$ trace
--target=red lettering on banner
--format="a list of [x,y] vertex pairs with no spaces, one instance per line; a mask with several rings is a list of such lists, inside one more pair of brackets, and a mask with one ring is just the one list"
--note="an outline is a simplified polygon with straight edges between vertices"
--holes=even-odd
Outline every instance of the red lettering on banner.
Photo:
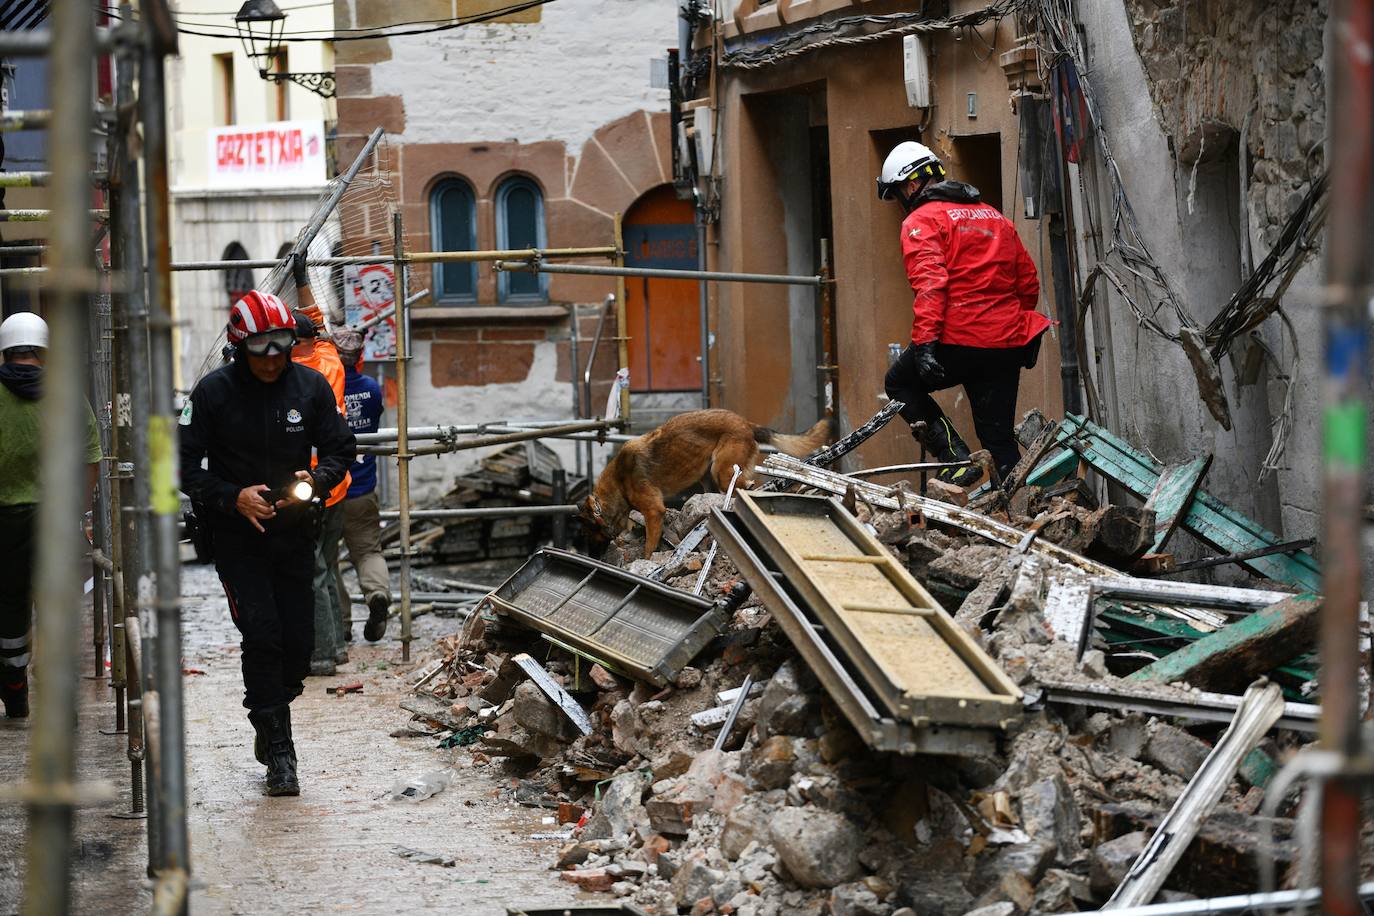
[[214,171],[225,174],[293,174],[318,158],[321,151],[319,137],[301,128],[271,128],[214,134],[214,145],[210,153],[211,166]]

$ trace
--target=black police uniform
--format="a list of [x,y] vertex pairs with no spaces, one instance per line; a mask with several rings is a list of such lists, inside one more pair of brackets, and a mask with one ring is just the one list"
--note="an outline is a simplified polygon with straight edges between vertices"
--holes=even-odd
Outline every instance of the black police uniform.
[[[250,485],[284,486],[301,470],[312,470],[317,493],[327,493],[341,481],[355,457],[355,436],[338,410],[331,386],[320,372],[289,362],[280,378],[269,385],[256,379],[242,355],[198,382],[181,416],[180,460],[183,491],[199,506],[212,537],[216,568],[228,598],[231,615],[242,636],[242,667],[245,689],[244,705],[251,711],[284,705],[302,693],[313,644],[314,509],[304,505],[283,507],[273,519],[259,520],[266,533],[259,532],[236,508],[237,493]],[[319,462],[311,469],[312,450]]]

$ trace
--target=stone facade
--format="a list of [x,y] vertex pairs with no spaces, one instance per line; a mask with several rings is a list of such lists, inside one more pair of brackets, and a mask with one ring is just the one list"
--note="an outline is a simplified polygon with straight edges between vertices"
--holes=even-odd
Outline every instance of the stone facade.
[[1253,222],[1265,247],[1273,242],[1284,220],[1297,206],[1308,183],[1324,168],[1325,107],[1324,36],[1327,0],[1254,0],[1157,3],[1153,0],[1129,0],[1126,4],[1138,53],[1149,79],[1149,90],[1161,125],[1169,137],[1175,154],[1185,165],[1207,156],[1206,143],[1232,144],[1227,154],[1235,155],[1233,142],[1250,118],[1247,143],[1251,163],[1249,201]]
[[[1102,121],[1143,236],[1178,296],[1200,324],[1210,321],[1240,284],[1244,268],[1242,252],[1248,241],[1252,263],[1260,262],[1311,179],[1322,172],[1326,95],[1323,61],[1326,3],[1322,0],[1159,2],[1079,3],[1078,7]],[[1321,257],[1308,259],[1281,300],[1295,330],[1296,344],[1276,317],[1256,330],[1256,340],[1239,340],[1220,366],[1232,414],[1233,430],[1222,430],[1198,400],[1193,373],[1180,347],[1141,330],[1115,297],[1102,299],[1093,345],[1111,358],[1094,366],[1099,382],[1114,373],[1116,431],[1145,447],[1161,462],[1177,462],[1209,451],[1216,457],[1205,484],[1210,492],[1287,538],[1305,537],[1317,531],[1320,505],[1320,342]],[[1282,410],[1290,371],[1298,375],[1283,468],[1261,481],[1261,462],[1270,444],[1273,423]],[[1110,207],[1105,181],[1097,182],[1099,213]],[[1263,364],[1255,377],[1242,371],[1248,355]],[[1244,160],[1237,144],[1249,118]],[[1248,199],[1239,199],[1242,176],[1248,180]],[[1091,266],[1093,255],[1084,247],[1083,264]]]
[[[385,127],[407,250],[428,251],[436,247],[430,204],[432,191],[443,179],[461,178],[475,197],[475,246],[485,250],[498,248],[496,192],[512,175],[530,179],[541,191],[547,248],[611,246],[615,219],[647,192],[671,181],[667,91],[650,88],[650,62],[677,41],[673,0],[598,0],[592,3],[550,4],[477,24],[425,35],[337,43],[339,160],[347,161],[375,126]],[[572,379],[583,374],[570,358],[571,312],[581,304],[581,342],[584,355],[595,327],[595,308],[615,286],[606,278],[549,275],[546,299],[536,302],[501,302],[496,271],[478,264],[474,302],[423,301],[413,309],[410,419],[416,425],[524,418],[554,419],[573,415]],[[418,498],[437,490],[480,456],[465,452],[438,462],[417,462],[411,474]],[[396,19],[395,5],[375,0],[335,0],[335,28],[356,28]],[[435,19],[473,15],[509,5],[491,0],[428,0],[407,6],[407,19]],[[602,405],[616,369],[614,326],[608,326],[595,370],[593,404]],[[370,239],[391,250],[391,230],[383,213],[367,214],[366,223],[345,212],[344,225],[366,225],[367,239],[350,239],[350,251]],[[422,267],[412,273],[410,289],[433,288],[438,272]]]

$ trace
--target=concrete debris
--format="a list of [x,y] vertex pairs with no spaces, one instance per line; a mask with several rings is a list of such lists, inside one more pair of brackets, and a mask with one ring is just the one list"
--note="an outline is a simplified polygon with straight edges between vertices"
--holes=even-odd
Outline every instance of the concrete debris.
[[1123,880],[1149,840],[1149,834],[1144,831],[1136,831],[1099,844],[1092,850],[1089,875],[1093,893],[1101,897],[1109,896]]
[[[700,596],[717,609],[733,593],[738,605],[720,614],[723,631],[651,682],[625,676],[617,659],[574,655],[508,616],[479,618],[462,637],[444,638],[416,666],[430,676],[407,706],[436,739],[479,725],[486,729],[462,765],[496,767],[549,806],[586,814],[552,862],[568,883],[659,914],[902,916],[948,913],[1011,916],[1099,909],[1121,882],[1152,833],[1212,752],[1220,727],[1182,718],[1197,693],[1177,676],[1150,686],[1176,699],[1177,718],[1044,701],[1050,684],[1116,692],[1131,686],[1130,674],[1212,636],[1169,615],[1167,601],[1149,609],[1098,596],[1073,646],[1047,622],[1047,601],[1057,588],[1111,572],[1054,554],[993,543],[953,524],[935,524],[913,503],[892,512],[859,492],[858,508],[884,545],[1026,693],[1026,711],[994,744],[905,757],[872,751],[758,598],[737,599],[741,575],[725,549],[717,553]],[[1159,529],[1151,511],[1093,504],[1090,488],[1056,480],[1024,485],[989,509],[995,522],[1025,530],[1041,515],[1038,540],[1078,549],[1123,568],[1147,549]],[[1301,739],[1282,730],[1249,755],[1169,881],[1169,891],[1205,896],[1252,880],[1259,790]],[[715,494],[695,496],[664,519],[665,543],[674,544],[721,503]],[[642,536],[632,531],[613,545],[606,561],[641,574],[669,560],[667,549],[642,562]],[[712,539],[677,557],[661,584],[690,594]],[[1280,864],[1293,861],[1292,808],[1273,822]],[[723,748],[711,745],[747,676],[754,682]],[[539,660],[555,691],[529,681],[514,659],[524,652]],[[551,696],[563,693],[587,716],[586,735]],[[1303,620],[1311,608],[1297,603],[1271,615]],[[1274,664],[1271,620],[1260,665]]]
[[769,835],[781,862],[791,877],[804,888],[830,888],[854,878],[861,869],[858,858],[863,838],[859,828],[842,816],[812,808],[787,807],[777,812],[769,821]]

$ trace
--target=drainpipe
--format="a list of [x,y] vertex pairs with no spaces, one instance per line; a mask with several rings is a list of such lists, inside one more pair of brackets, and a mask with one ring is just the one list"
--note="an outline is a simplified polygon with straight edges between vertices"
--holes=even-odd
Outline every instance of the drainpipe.
[[82,603],[81,546],[76,524],[85,508],[85,455],[75,444],[86,441],[87,307],[98,282],[91,243],[90,195],[93,65],[95,53],[94,13],[91,4],[78,0],[53,3],[50,90],[56,115],[50,129],[53,275],[46,312],[52,343],[47,352],[40,429],[42,501],[38,508],[34,586],[36,670],[43,672],[42,690],[35,691],[26,804],[29,818],[24,908],[25,914],[67,913],[71,905],[70,873],[75,792],[75,711],[77,707],[77,651]]
[[1062,140],[1051,124],[1049,130],[1053,137],[1052,148],[1042,147],[1041,155],[1053,161],[1041,161],[1044,172],[1054,169],[1060,194],[1054,208],[1048,208],[1051,266],[1057,314],[1060,324],[1059,343],[1061,370],[1062,397],[1065,412],[1082,414],[1082,401],[1077,344],[1077,300],[1078,284],[1069,249],[1069,241],[1073,233],[1072,194],[1068,179],[1068,165]]
[[1362,784],[1350,773],[1361,752],[1359,612],[1362,584],[1363,508],[1366,502],[1366,462],[1370,347],[1369,324],[1374,292],[1374,266],[1367,255],[1374,244],[1374,23],[1374,5],[1353,0],[1336,0],[1331,6],[1331,93],[1327,118],[1331,131],[1331,207],[1326,242],[1327,296],[1322,310],[1325,372],[1323,422],[1324,503],[1322,556],[1324,597],[1320,637],[1322,700],[1321,741],[1325,749],[1344,758],[1344,773],[1327,782],[1322,798],[1322,909],[1324,913],[1349,916],[1362,912],[1359,893]]

